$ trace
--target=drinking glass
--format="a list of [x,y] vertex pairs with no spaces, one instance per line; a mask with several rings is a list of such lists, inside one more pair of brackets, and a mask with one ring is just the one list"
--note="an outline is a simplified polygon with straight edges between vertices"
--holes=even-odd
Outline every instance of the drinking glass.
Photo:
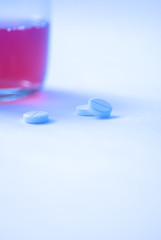
[[50,19],[50,0],[0,0],[0,101],[8,101],[20,98],[33,92],[40,89],[45,76],[47,61],[49,31]]

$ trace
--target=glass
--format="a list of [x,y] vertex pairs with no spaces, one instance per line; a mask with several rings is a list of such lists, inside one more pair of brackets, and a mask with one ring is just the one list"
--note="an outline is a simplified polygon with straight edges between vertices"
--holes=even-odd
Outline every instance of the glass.
[[45,75],[46,70],[47,58],[48,47],[49,27],[49,18],[50,0],[8,0],[2,1],[0,0],[0,101],[8,101],[16,99],[22,97],[26,95],[41,88]]

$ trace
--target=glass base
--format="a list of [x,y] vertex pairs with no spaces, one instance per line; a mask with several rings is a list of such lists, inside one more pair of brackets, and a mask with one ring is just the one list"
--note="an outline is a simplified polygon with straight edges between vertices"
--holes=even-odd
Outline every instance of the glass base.
[[14,88],[10,88],[6,89],[0,89],[0,102],[3,102],[14,101],[24,97],[36,91],[35,89],[30,89]]

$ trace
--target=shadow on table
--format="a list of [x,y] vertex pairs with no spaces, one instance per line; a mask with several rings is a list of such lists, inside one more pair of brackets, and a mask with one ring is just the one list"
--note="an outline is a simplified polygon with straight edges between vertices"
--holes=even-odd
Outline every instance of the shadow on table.
[[[89,98],[93,97],[93,96],[81,93],[77,93],[64,91],[48,90],[41,90],[43,91],[36,92],[28,96],[18,100],[17,101],[0,103],[0,110],[6,113],[11,114],[11,116],[19,114],[23,114],[24,112],[33,111],[38,111],[40,110],[49,112],[49,115],[54,116],[56,116],[56,118],[69,118],[71,117],[71,113],[74,113],[76,105],[83,105],[88,103]],[[113,120],[119,118],[119,116],[113,115],[107,120]],[[53,122],[52,118],[48,123],[52,123]]]

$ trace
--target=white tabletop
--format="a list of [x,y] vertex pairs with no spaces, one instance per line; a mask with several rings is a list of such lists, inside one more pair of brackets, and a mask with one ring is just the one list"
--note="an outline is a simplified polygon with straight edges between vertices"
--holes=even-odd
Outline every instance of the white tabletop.
[[[160,3],[148,3],[143,16],[143,10],[138,10],[140,6],[137,0],[135,10],[133,4],[122,7],[100,1],[90,11],[89,4],[83,2],[77,5],[70,0],[68,6],[62,1],[55,3],[54,21],[52,28],[49,69],[42,91],[16,102],[0,104],[0,236],[1,240],[100,240],[161,240],[161,147],[161,80],[160,62],[161,64],[160,31],[161,23],[158,18],[157,11]],[[80,104],[86,104],[89,98],[97,96],[101,97],[112,103],[113,111],[110,119],[97,119],[93,117],[83,117],[75,115],[75,107]],[[22,113],[33,110],[44,110],[50,113],[50,123],[34,125],[23,123]],[[106,16],[105,9],[111,9],[111,15]],[[124,11],[119,16],[118,9]],[[152,16],[149,10],[153,9]]]

